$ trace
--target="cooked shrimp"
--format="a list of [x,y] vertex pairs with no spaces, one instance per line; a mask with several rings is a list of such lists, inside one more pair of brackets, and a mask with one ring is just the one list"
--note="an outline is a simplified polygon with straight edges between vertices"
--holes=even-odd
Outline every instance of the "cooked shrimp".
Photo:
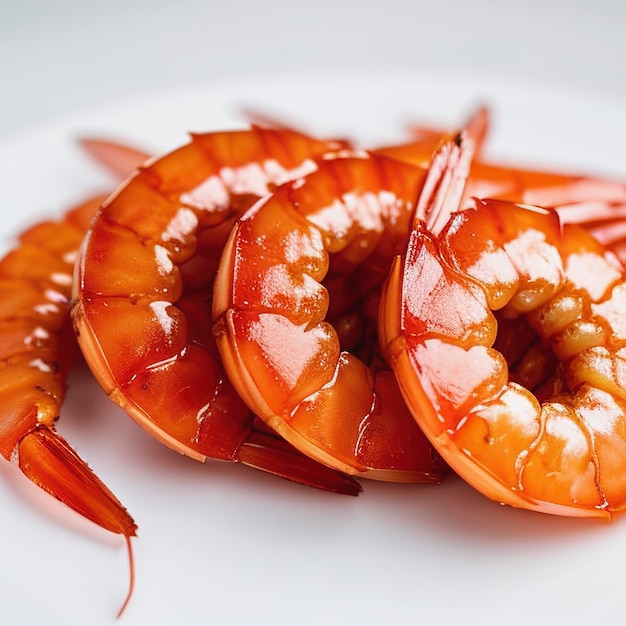
[[126,537],[131,566],[131,583],[125,606],[132,591],[133,576],[130,540],[136,533],[136,524],[119,501],[55,429],[64,398],[68,369],[78,353],[69,317],[69,303],[74,258],[90,221],[104,197],[96,197],[71,210],[60,222],[47,221],[31,228],[21,235],[19,245],[0,261],[0,401],[3,409],[0,424],[0,452],[5,459],[15,462],[27,477],[44,490],[102,528]]
[[315,172],[285,184],[249,211],[235,226],[223,253],[214,289],[213,314],[217,344],[229,377],[248,406],[279,434],[310,457],[346,473],[390,481],[439,482],[446,469],[412,419],[398,391],[395,379],[379,353],[376,332],[379,290],[395,253],[405,245],[413,204],[424,179],[424,170],[386,157],[365,155],[324,161]]
[[348,146],[334,141],[321,141],[290,130],[254,127],[250,130],[193,135],[190,144],[146,165],[105,203],[87,236],[79,258],[72,313],[82,352],[96,377],[109,396],[154,437],[175,450],[202,462],[206,457],[243,463],[306,484],[354,496],[362,489],[356,481],[315,462],[296,451],[259,422],[240,399],[223,371],[210,326],[212,286],[223,244],[236,218],[260,197],[268,194],[273,186],[316,167],[315,159]]
[[578,225],[563,225],[555,211],[498,200],[474,200],[471,207],[460,210],[461,193],[445,183],[441,172],[463,181],[467,175],[449,155],[462,153],[462,147],[449,145],[434,158],[432,192],[421,196],[407,250],[396,260],[386,286],[380,324],[381,343],[416,420],[436,448],[457,473],[489,498],[508,505],[562,515],[610,517],[612,512],[626,509],[626,479],[622,470],[626,457],[626,381],[623,376],[626,338],[622,319],[626,292],[626,274],[617,259]]

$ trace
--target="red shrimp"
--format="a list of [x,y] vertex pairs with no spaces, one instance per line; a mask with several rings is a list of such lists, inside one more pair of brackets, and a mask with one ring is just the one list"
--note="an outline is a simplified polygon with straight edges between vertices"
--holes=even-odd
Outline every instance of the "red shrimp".
[[107,394],[150,434],[176,451],[201,461],[209,458],[240,462],[304,484],[355,496],[362,490],[357,482],[303,456],[255,418],[236,393],[223,370],[210,326],[212,286],[223,244],[235,220],[260,197],[267,195],[275,185],[316,167],[315,160],[349,147],[345,143],[318,140],[288,129],[266,129],[254,127],[250,130],[193,135],[190,143],[164,157],[148,163],[104,204],[85,239],[77,266],[72,314],[80,345],[88,365]]
[[44,490],[102,528],[124,536],[128,547],[131,570],[130,588],[120,614],[131,597],[133,582],[133,560],[130,540],[136,533],[136,524],[119,501],[55,429],[65,395],[68,369],[78,352],[69,317],[69,304],[74,259],[88,225],[104,197],[96,197],[71,210],[60,222],[47,221],[29,229],[21,235],[18,246],[0,261],[0,401],[3,409],[0,424],[0,452],[4,458],[15,463],[28,478]]
[[412,208],[425,176],[425,170],[383,156],[365,155],[324,161],[314,173],[286,183],[244,215],[234,228],[224,250],[214,288],[213,315],[217,344],[230,380],[249,407],[280,435],[310,457],[348,474],[399,482],[439,482],[447,470],[414,423],[398,391],[396,381],[378,351],[376,324],[380,286],[396,253],[405,245]]
[[[556,211],[500,200],[476,200],[461,209],[461,197],[469,166],[459,167],[455,159],[465,160],[461,142],[448,145],[435,156],[431,183],[423,188],[407,250],[396,259],[384,290],[380,319],[381,344],[416,420],[437,450],[459,475],[490,499],[514,506],[558,515],[608,517],[626,507],[626,478],[622,470],[626,457],[626,332],[623,321],[626,292],[626,275],[619,261],[580,226],[562,223]],[[457,184],[447,184],[442,173]]]

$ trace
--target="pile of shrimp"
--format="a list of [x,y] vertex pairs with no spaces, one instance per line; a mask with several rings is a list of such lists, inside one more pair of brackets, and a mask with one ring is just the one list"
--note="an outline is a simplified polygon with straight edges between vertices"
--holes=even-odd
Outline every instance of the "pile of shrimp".
[[359,495],[363,480],[439,484],[452,471],[493,501],[557,515],[606,517],[626,508],[626,374],[625,183],[595,177],[525,169],[487,161],[482,156],[489,123],[489,111],[482,107],[458,130],[416,128],[406,144],[361,148],[345,140],[319,139],[278,124],[252,125],[248,129],[191,135],[189,143],[158,159],[110,142],[85,140],[85,148],[124,180],[111,195],[92,198],[58,220],[35,225],[20,236],[18,245],[0,262],[0,395],[0,452],[36,484],[99,526],[125,537],[131,562],[136,524],[125,508],[56,430],[70,367],[79,350],[106,394],[148,432],[173,450],[192,458],[239,462],[290,480],[340,494]]

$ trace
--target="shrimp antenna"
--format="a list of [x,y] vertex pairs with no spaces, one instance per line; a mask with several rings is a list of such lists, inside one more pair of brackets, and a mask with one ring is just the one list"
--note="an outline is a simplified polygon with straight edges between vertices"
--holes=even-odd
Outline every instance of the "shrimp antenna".
[[129,535],[125,535],[126,542],[129,560],[129,588],[125,599],[117,615],[118,620],[124,612],[129,603],[134,590],[135,574],[135,569],[133,552],[132,547],[131,538]]

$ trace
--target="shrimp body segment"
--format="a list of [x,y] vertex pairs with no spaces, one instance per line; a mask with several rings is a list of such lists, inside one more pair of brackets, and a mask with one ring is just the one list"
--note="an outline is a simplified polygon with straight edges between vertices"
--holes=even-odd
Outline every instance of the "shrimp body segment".
[[626,375],[626,331],[623,320],[626,291],[625,273],[619,261],[580,226],[562,224],[554,211],[497,200],[475,200],[472,207],[460,211],[449,206],[446,226],[433,232],[428,222],[417,216],[405,255],[397,258],[386,285],[381,317],[381,342],[415,418],[439,452],[458,474],[489,498],[513,506],[562,515],[610,517],[612,512],[626,509]]
[[214,290],[213,313],[218,348],[233,384],[251,409],[284,438],[313,459],[350,474],[391,481],[439,482],[445,468],[413,421],[399,393],[392,373],[381,357],[376,335],[379,290],[395,254],[405,245],[412,208],[424,180],[424,170],[383,157],[370,155],[324,161],[314,173],[285,184],[246,213],[234,228],[223,253]]
[[172,449],[203,462],[207,457],[245,463],[300,482],[354,495],[361,490],[356,482],[304,457],[257,421],[233,389],[220,362],[210,324],[213,279],[225,239],[236,218],[275,185],[315,166],[316,159],[345,145],[310,138],[294,131],[253,128],[249,130],[193,135],[191,142],[166,156],[146,164],[106,202],[85,239],[77,266],[72,314],[81,349],[94,374],[111,399],[127,411],[143,428]]

